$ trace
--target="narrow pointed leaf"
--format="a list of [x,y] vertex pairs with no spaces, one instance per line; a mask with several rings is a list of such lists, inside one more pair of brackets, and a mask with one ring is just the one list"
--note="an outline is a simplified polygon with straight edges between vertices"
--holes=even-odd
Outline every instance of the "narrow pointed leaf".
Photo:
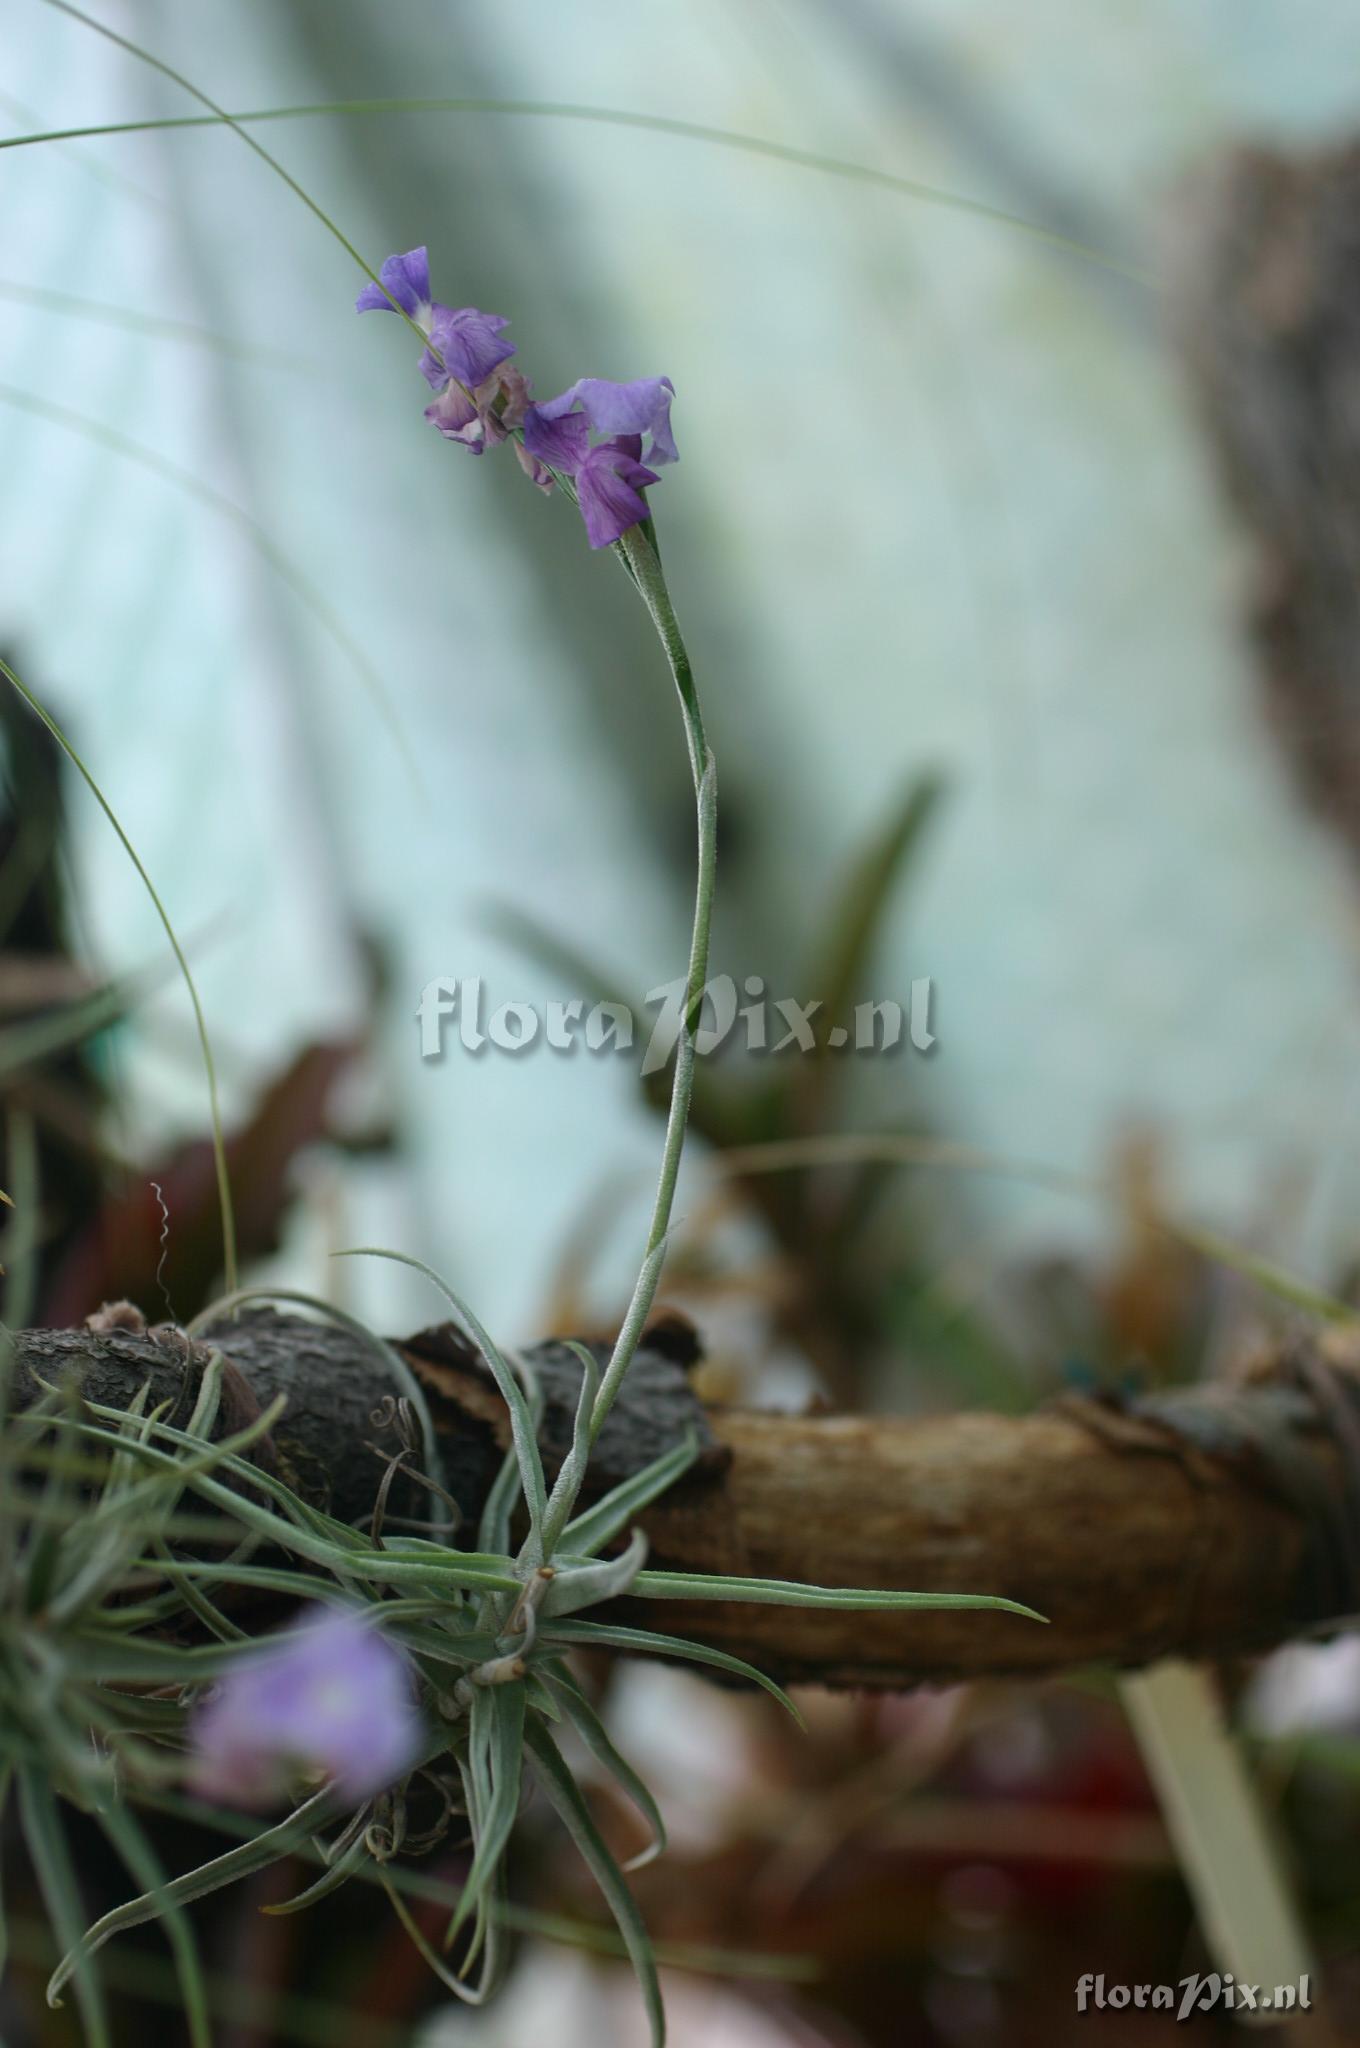
[[748,1662],[721,1650],[685,1639],[621,1624],[565,1619],[553,1622],[540,1633],[540,1643],[571,1648],[593,1647],[618,1649],[631,1654],[671,1657],[709,1666],[768,1692],[802,1728],[806,1724],[796,1704],[776,1682]]
[[826,1587],[779,1580],[641,1570],[630,1588],[639,1598],[705,1601],[734,1601],[848,1611],[991,1610],[1006,1612],[1042,1623],[1047,1619],[1028,1607],[998,1596],[960,1593],[929,1593]]
[[182,1906],[169,1897],[167,1880],[158,1859],[139,1822],[116,1798],[100,1808],[100,1823],[134,1879],[148,1887],[147,1895],[155,1899],[154,1914],[163,1924],[175,1966],[190,2048],[213,2048],[209,2000],[192,1928]]
[[487,1915],[481,1975],[472,1986],[433,1948],[388,1872],[378,1865],[377,1876],[401,1924],[422,1958],[448,1991],[465,2004],[482,2006],[499,1988],[505,1973],[505,1946],[501,1938],[502,1922],[493,1914]]
[[[509,1552],[512,1519],[523,1493],[519,1449],[513,1442],[502,1460],[485,1502],[478,1526],[478,1545],[483,1552]],[[543,1409],[542,1392],[536,1376],[525,1391],[530,1419],[536,1442]],[[532,1528],[527,1548],[535,1553],[543,1547]]]
[[17,1772],[19,1816],[25,1843],[56,1938],[72,1955],[69,1968],[64,1967],[48,1982],[48,2005],[58,2005],[61,1985],[73,1975],[87,2048],[111,2048],[112,2039],[102,1990],[89,1960],[88,1936],[82,1938],[81,1927],[85,1912],[61,1823],[57,1801],[40,1766],[24,1765]]
[[307,1909],[341,1887],[368,1860],[369,1852],[361,1832],[337,1858],[305,1889],[280,1903],[263,1905],[260,1910],[270,1916],[287,1916]]
[[641,1530],[636,1530],[625,1552],[617,1557],[561,1568],[544,1596],[539,1611],[542,1618],[567,1615],[621,1595],[632,1588],[641,1573],[648,1549],[647,1539]]
[[626,1879],[604,1841],[571,1772],[547,1729],[531,1721],[526,1730],[526,1743],[544,1792],[564,1823],[600,1887],[623,1938],[642,1993],[651,2030],[652,2048],[665,2048],[665,2021],[652,1945]]
[[106,1914],[71,1944],[49,1983],[49,2001],[53,2000],[73,1974],[78,1975],[93,1954],[116,1933],[154,1918],[166,1900],[177,1906],[186,1905],[217,1890],[284,1856],[335,1812],[334,1796],[326,1786],[281,1822],[183,1876],[168,1882],[159,1892],[147,1892]]
[[447,1947],[479,1900],[485,1887],[502,1862],[519,1811],[525,1718],[525,1692],[522,1683],[476,1688],[472,1706],[472,1739],[474,1751],[481,1750],[485,1768],[485,1799],[479,1822],[473,1861],[444,1943]]
[[619,1752],[597,1712],[563,1665],[553,1664],[548,1680],[582,1742],[638,1811],[653,1836],[648,1847],[621,1867],[627,1872],[638,1870],[663,1853],[668,1843],[664,1819],[650,1789],[630,1763]]
[[599,1389],[600,1373],[597,1361],[587,1346],[574,1340],[567,1340],[567,1347],[582,1366],[582,1380],[575,1414],[571,1447],[555,1482],[548,1504],[543,1527],[543,1557],[531,1561],[537,1563],[549,1560],[573,1508],[585,1477],[590,1453],[592,1416]]
[[684,1440],[637,1473],[623,1481],[563,1529],[562,1546],[577,1554],[592,1555],[633,1523],[637,1515],[672,1486],[698,1458],[700,1446],[697,1434],[690,1430]]

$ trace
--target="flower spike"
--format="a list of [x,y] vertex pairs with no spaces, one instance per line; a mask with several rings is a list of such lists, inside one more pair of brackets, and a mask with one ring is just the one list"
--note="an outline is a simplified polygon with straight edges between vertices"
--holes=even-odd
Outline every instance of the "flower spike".
[[369,283],[357,298],[357,311],[400,310],[427,336],[429,344],[418,366],[435,394],[424,415],[445,439],[459,443],[476,455],[511,439],[524,474],[541,490],[552,491],[555,475],[572,477],[591,548],[609,546],[650,516],[644,491],[660,480],[655,467],[679,459],[669,419],[674,386],[666,376],[622,382],[586,377],[543,404],[532,403],[528,379],[506,363],[516,350],[503,336],[507,320],[472,307],[451,309],[432,299],[427,251],[423,246],[387,259],[380,269],[381,284]]

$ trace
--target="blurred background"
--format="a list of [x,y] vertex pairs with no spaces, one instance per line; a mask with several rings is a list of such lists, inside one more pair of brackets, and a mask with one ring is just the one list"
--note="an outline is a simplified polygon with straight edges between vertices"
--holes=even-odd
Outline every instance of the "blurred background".
[[[722,842],[714,969],[837,1011],[933,981],[933,1051],[835,1059],[722,1057],[703,1069],[668,1291],[702,1326],[712,1397],[889,1408],[1027,1404],[1059,1388],[1194,1377],[1281,1322],[1279,1306],[1166,1231],[1168,1220],[1208,1226],[1327,1290],[1348,1294],[1357,1253],[1357,893],[1344,761],[1346,656],[1310,696],[1262,628],[1293,592],[1233,431],[1272,373],[1236,336],[1293,332],[1279,297],[1326,302],[1327,278],[1257,276],[1252,253],[1308,244],[1263,201],[1244,232],[1232,167],[1249,143],[1267,196],[1360,128],[1360,20],[1338,0],[1009,8],[984,0],[574,0],[570,7],[322,0],[91,0],[91,10],[236,112],[422,96],[461,107],[312,113],[253,129],[371,261],[428,242],[437,297],[504,312],[540,396],[580,377],[671,376],[681,461],[652,496],[720,767]],[[430,979],[482,976],[489,1001],[643,996],[681,973],[688,936],[693,809],[678,719],[650,632],[622,575],[509,461],[474,462],[428,430],[408,332],[351,313],[362,275],[302,204],[230,131],[195,125],[0,152],[0,648],[71,735],[148,866],[195,964],[220,1068],[250,1274],[335,1298],[395,1333],[438,1319],[424,1283],[389,1264],[332,1266],[339,1245],[379,1241],[435,1263],[507,1339],[609,1325],[640,1250],[661,1126],[634,1056],[420,1054],[415,1005]],[[697,1680],[640,1667],[600,1674],[620,1742],[659,1777],[678,1847],[639,1887],[657,1937],[682,1947],[670,1994],[676,2040],[745,2044],[1052,2041],[1070,2029],[1079,1974],[1174,1981],[1204,1955],[1167,1840],[1109,1683],[808,1701],[810,1739]],[[95,805],[9,701],[0,911],[0,1072],[12,1146],[33,1132],[42,1192],[37,1320],[65,1323],[118,1292],[183,1320],[216,1290],[216,1222],[194,1025],[142,886]],[[643,2038],[627,1973],[542,1935],[595,1910],[549,1828],[528,1817],[522,1863],[528,1932],[508,2000],[490,2016],[449,2016],[400,1935],[351,1902],[302,1921],[261,1921],[256,1896],[214,1930],[230,2041],[520,2042],[550,2022],[563,2043]],[[1360,1662],[1346,1641],[1229,1675],[1320,1947],[1343,1982],[1360,1921]],[[4,27],[0,120],[8,137],[196,113],[190,95],[41,0],[14,0]],[[112,983],[117,1021],[76,1048],[13,1035]],[[69,2039],[33,2000],[38,1939],[15,1963],[14,2041]],[[1308,447],[1296,463],[1345,564],[1344,487]],[[807,1163],[845,1132],[902,1140],[896,1163]],[[126,1945],[128,2013],[154,2012],[159,1951]],[[966,1147],[987,1171],[923,1163],[920,1145]],[[749,1148],[793,1139],[801,1164],[776,1173]]]

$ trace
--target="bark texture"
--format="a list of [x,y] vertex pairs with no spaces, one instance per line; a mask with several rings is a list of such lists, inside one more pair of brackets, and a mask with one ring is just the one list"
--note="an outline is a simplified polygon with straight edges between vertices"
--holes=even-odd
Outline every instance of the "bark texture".
[[[927,1420],[777,1415],[700,1407],[685,1375],[699,1353],[692,1332],[675,1318],[654,1326],[592,1464],[590,1490],[597,1493],[654,1457],[688,1426],[700,1429],[703,1453],[686,1480],[644,1517],[656,1566],[847,1585],[1002,1594],[1047,1614],[1047,1627],[987,1611],[862,1615],[723,1603],[621,1602],[620,1617],[740,1653],[781,1679],[890,1688],[1001,1673],[1046,1676],[1092,1660],[1130,1666],[1171,1654],[1204,1659],[1257,1650],[1354,1613],[1360,1532],[1360,1347],[1350,1333],[1297,1344],[1241,1380],[1115,1405],[1071,1398],[1025,1419],[972,1413]],[[290,1405],[262,1452],[310,1499],[349,1520],[369,1512],[390,1440],[375,1421],[392,1376],[348,1333],[298,1318],[254,1312],[211,1333],[233,1367],[224,1426],[234,1426],[282,1390]],[[430,1399],[454,1497],[474,1519],[509,1436],[491,1380],[458,1332],[445,1326],[398,1345]],[[19,1339],[20,1398],[42,1379],[74,1375],[92,1398],[124,1406],[149,1375],[154,1398],[189,1404],[201,1364],[164,1335],[32,1332]],[[580,1366],[560,1343],[528,1351],[546,1397],[540,1438],[550,1475],[565,1451]]]

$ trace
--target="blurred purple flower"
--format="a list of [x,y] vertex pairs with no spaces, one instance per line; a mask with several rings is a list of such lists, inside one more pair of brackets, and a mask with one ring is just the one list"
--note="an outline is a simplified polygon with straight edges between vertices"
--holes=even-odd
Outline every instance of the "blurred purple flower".
[[643,490],[660,481],[653,466],[679,459],[669,420],[674,388],[668,377],[621,382],[586,377],[542,405],[530,402],[528,381],[517,370],[504,367],[515,347],[501,338],[508,321],[472,308],[450,309],[431,299],[427,250],[423,247],[387,259],[380,271],[383,288],[371,282],[358,296],[357,311],[394,310],[392,301],[418,325],[431,341],[419,367],[437,395],[424,414],[443,436],[478,454],[512,437],[522,469],[539,488],[551,491],[554,471],[573,477],[591,547],[606,547],[649,516]]
[[473,308],[452,309],[432,300],[427,250],[424,246],[387,259],[380,268],[381,287],[371,281],[356,299],[357,312],[401,310],[418,326],[432,344],[421,357],[420,370],[433,390],[441,391],[453,380],[469,394],[516,351],[514,345],[500,338],[509,321]]
[[269,1805],[286,1794],[298,1771],[321,1773],[332,1779],[339,1794],[356,1805],[398,1779],[418,1754],[420,1724],[412,1693],[409,1669],[402,1655],[351,1609],[317,1608],[297,1626],[228,1673],[196,1713],[191,1726],[193,1757],[188,1783],[198,1797],[250,1809]]

